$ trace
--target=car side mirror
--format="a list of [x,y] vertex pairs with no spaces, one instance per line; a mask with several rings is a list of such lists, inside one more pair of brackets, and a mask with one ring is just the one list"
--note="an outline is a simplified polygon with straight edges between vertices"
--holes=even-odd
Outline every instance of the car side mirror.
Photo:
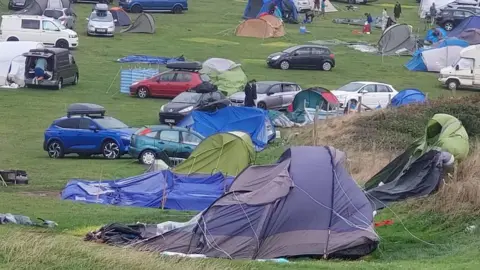
[[363,94],[369,93],[368,92],[368,91],[364,89],[359,92]]
[[98,132],[98,128],[94,125],[91,125],[90,124],[89,129],[96,132],[97,130]]
[[114,22],[118,22],[118,20],[116,19],[114,19]]
[[459,68],[459,65],[456,65],[455,67],[455,71],[456,69],[458,72]]

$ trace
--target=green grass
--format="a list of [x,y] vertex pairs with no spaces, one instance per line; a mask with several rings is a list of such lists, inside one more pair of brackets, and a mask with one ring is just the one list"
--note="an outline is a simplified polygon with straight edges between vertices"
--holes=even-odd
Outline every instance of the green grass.
[[[287,268],[292,266],[264,263],[232,262],[221,260],[197,261],[161,258],[155,255],[122,250],[83,242],[79,237],[89,230],[110,222],[159,222],[167,220],[186,220],[193,214],[147,209],[110,207],[61,201],[56,195],[71,178],[110,179],[140,174],[145,168],[129,158],[114,161],[70,157],[59,160],[50,160],[42,148],[44,130],[55,118],[63,116],[67,105],[76,102],[91,102],[105,106],[109,115],[115,116],[132,126],[156,124],[158,109],[167,101],[160,99],[139,100],[119,93],[119,69],[132,66],[113,62],[118,58],[131,54],[144,54],[170,56],[184,55],[189,59],[202,61],[212,57],[221,57],[240,62],[248,77],[260,80],[281,80],[296,81],[304,87],[319,86],[333,89],[354,80],[369,80],[387,82],[398,88],[417,87],[435,97],[450,94],[438,85],[435,74],[409,72],[402,65],[410,59],[403,57],[382,57],[359,52],[343,46],[331,46],[337,58],[337,67],[331,72],[309,71],[283,71],[266,68],[264,60],[267,55],[288,46],[314,40],[368,41],[375,44],[380,34],[378,29],[371,35],[356,35],[351,32],[362,27],[332,24],[331,19],[338,17],[362,17],[362,13],[369,12],[375,16],[380,14],[384,4],[392,4],[393,0],[360,7],[360,11],[331,13],[307,27],[311,34],[299,35],[298,25],[287,25],[287,36],[276,39],[237,38],[232,33],[238,24],[245,5],[245,1],[196,0],[190,2],[190,11],[183,15],[155,14],[157,29],[156,34],[117,34],[114,39],[87,37],[85,33],[85,18],[91,9],[91,4],[78,4],[75,8],[79,16],[76,28],[80,36],[80,47],[74,51],[80,70],[80,82],[78,86],[65,88],[60,91],[41,89],[0,90],[0,163],[2,169],[26,169],[31,180],[28,186],[0,187],[0,213],[8,212],[55,220],[60,227],[52,232],[15,226],[0,226],[0,269],[107,269],[115,267],[119,269],[267,269]],[[473,258],[478,257],[480,238],[477,234],[469,235],[462,232],[466,221],[451,220],[439,215],[410,216],[407,210],[400,208],[399,213],[410,231],[419,237],[438,244],[432,247],[416,239],[397,221],[394,226],[378,229],[383,241],[378,251],[361,262],[297,262],[294,269],[401,269],[479,269]],[[278,145],[258,154],[257,164],[270,163],[282,153],[282,147]],[[423,29],[416,16],[416,8],[405,8],[401,21],[414,25],[414,29]],[[380,219],[393,217],[388,211]],[[404,5],[414,5],[411,1],[404,1]]]

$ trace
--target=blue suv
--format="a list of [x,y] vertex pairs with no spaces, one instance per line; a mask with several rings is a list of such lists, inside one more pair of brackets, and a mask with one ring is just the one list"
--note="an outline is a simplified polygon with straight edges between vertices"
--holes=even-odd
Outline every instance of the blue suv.
[[130,128],[122,122],[112,117],[105,116],[105,109],[101,106],[94,104],[82,103],[70,104],[66,116],[58,119],[53,122],[50,127],[46,129],[44,136],[44,143],[43,147],[51,158],[62,158],[66,154],[75,153],[82,157],[88,157],[92,155],[102,154],[106,159],[115,159],[127,153],[130,143],[131,135],[138,129]]
[[140,13],[146,11],[164,11],[171,12],[175,14],[179,14],[184,11],[188,10],[188,5],[187,0],[120,0],[118,5],[125,10],[134,13]]

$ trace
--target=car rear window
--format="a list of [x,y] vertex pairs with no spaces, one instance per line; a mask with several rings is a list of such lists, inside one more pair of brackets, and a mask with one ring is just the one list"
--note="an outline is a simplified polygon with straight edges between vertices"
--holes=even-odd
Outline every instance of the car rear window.
[[63,11],[57,10],[45,10],[44,15],[44,16],[56,19],[58,19],[63,16]]

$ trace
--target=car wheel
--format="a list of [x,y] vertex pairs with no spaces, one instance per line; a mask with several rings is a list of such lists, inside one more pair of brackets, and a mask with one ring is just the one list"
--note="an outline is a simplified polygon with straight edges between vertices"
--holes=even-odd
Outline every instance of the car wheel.
[[120,150],[119,145],[115,142],[111,140],[105,141],[102,147],[102,153],[105,158],[110,159],[116,159],[120,157]]
[[452,79],[448,80],[446,84],[447,84],[448,89],[453,91],[457,89],[458,89],[459,84],[458,80],[457,80]]
[[64,156],[64,150],[62,145],[59,141],[55,140],[54,140],[50,142],[49,143],[47,146],[47,151],[50,158],[63,158]]
[[287,61],[282,61],[280,64],[280,68],[283,70],[288,70],[290,66],[289,62]]
[[265,102],[259,102],[257,105],[258,108],[266,110],[267,108],[267,106]]
[[149,93],[148,89],[145,87],[140,87],[137,91],[137,96],[140,98],[147,98]]
[[453,30],[454,26],[452,22],[446,22],[444,25],[444,29],[447,31],[449,31]]
[[139,158],[139,160],[142,164],[151,165],[155,162],[156,158],[156,154],[152,151],[150,150],[146,150],[142,152]]
[[134,13],[140,13],[144,10],[143,9],[140,5],[136,4],[138,5],[134,5],[131,9],[131,12]]
[[64,40],[65,39],[61,39],[56,42],[55,47],[67,49],[69,48],[69,45],[68,41]]
[[77,85],[78,84],[79,76],[78,78],[78,73],[76,73],[74,77],[74,79],[72,83],[72,85]]
[[60,90],[62,89],[63,84],[63,80],[61,77],[58,81],[57,85],[55,89]]
[[332,64],[329,62],[324,62],[322,65],[322,70],[326,71],[330,71],[332,68]]
[[178,5],[174,7],[172,11],[174,14],[181,14],[183,12],[183,8],[180,6]]
[[9,41],[19,41],[19,39],[15,37],[10,37],[6,40]]

